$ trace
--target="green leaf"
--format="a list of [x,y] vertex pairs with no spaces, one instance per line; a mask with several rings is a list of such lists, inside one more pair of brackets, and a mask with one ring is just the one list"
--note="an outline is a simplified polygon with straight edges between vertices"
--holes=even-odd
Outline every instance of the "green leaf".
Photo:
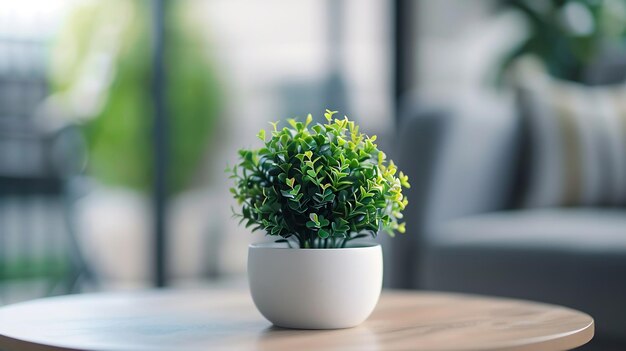
[[337,113],[339,111],[331,111],[327,109],[326,110],[324,116],[329,123],[332,121],[333,115]]
[[311,128],[316,132],[314,133],[319,134],[323,133],[324,129],[321,125],[316,125]]
[[295,198],[295,195],[291,194],[290,192],[285,190],[282,190],[280,191],[282,196],[286,198]]
[[408,181],[408,176],[406,176],[402,171],[399,173],[399,177],[398,177],[400,181],[402,186],[406,188],[410,188],[410,185]]
[[282,182],[285,182],[286,184],[287,177],[288,176],[284,173],[282,173],[278,175],[278,180]]
[[273,128],[273,132],[277,132],[277,128],[278,122],[269,122],[269,124],[271,124]]
[[346,236],[346,232],[344,231],[333,231],[332,236],[338,238],[345,238]]
[[326,219],[325,219],[323,215],[320,215],[318,220],[318,224],[322,227],[325,227],[329,225],[329,221]]
[[318,235],[319,237],[324,239],[329,237],[330,236],[329,232],[323,229],[321,229],[318,231]]
[[405,223],[400,223],[397,228],[398,232],[403,233],[405,233],[406,229],[405,228]]
[[261,141],[265,141],[266,133],[264,129],[261,129],[257,135],[257,136]]

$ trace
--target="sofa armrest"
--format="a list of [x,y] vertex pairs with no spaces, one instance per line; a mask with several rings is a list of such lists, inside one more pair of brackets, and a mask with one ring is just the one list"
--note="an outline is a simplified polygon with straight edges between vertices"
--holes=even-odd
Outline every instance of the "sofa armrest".
[[385,285],[394,288],[417,288],[417,262],[422,246],[424,222],[424,217],[427,212],[428,198],[434,174],[435,166],[440,155],[445,134],[449,128],[450,119],[446,110],[429,106],[416,99],[404,103],[400,112],[398,129],[394,147],[395,152],[393,157],[403,172],[409,176],[410,188],[403,191],[410,202],[404,212],[404,218],[407,228],[406,234],[398,235],[392,240],[388,240],[384,245],[387,251],[385,263]]
[[427,237],[433,232],[432,228],[445,221],[464,216],[511,208],[514,201],[516,177],[519,172],[520,122],[510,103],[503,101],[496,103],[477,99],[459,100],[457,105],[453,106],[445,116],[447,120],[445,131],[439,144],[440,149],[435,151],[436,159],[432,166],[431,182],[427,185],[428,191],[424,200],[423,228],[427,241],[434,238]]
[[402,106],[396,149],[396,157],[401,169],[408,175],[412,187],[406,191],[409,203],[404,213],[407,226],[407,234],[396,237],[390,244],[393,255],[386,282],[389,286],[406,288],[417,287],[421,251],[434,239],[433,230],[438,224],[457,217],[503,209],[510,207],[518,159],[518,121],[508,103],[489,103],[484,99],[458,99],[456,104],[445,107],[430,106],[416,98]]

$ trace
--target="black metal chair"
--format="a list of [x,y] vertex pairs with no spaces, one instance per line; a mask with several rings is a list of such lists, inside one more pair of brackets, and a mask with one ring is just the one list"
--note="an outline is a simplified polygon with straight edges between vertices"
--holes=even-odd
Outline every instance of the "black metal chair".
[[35,118],[37,108],[48,94],[44,59],[45,43],[32,40],[18,40],[1,38],[3,60],[13,65],[0,70],[0,303],[45,295],[75,292],[78,288],[77,282],[83,277],[92,277],[81,255],[77,242],[72,208],[79,194],[75,185],[80,179],[81,166],[84,160],[84,145],[78,127],[67,124],[53,128],[43,125],[43,119]]

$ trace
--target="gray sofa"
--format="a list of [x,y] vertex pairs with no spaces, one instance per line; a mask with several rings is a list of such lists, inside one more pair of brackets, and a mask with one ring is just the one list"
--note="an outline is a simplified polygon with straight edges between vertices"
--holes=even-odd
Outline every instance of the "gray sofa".
[[554,208],[520,209],[513,205],[520,189],[517,179],[520,172],[520,156],[523,144],[519,121],[510,105],[493,105],[479,99],[470,99],[444,109],[425,108],[420,102],[412,102],[402,107],[396,158],[410,178],[412,186],[408,194],[410,203],[405,214],[408,234],[390,242],[394,256],[388,284],[397,287],[430,289],[515,297],[565,305],[587,312],[595,318],[597,340],[587,349],[626,349],[626,210],[622,208]]

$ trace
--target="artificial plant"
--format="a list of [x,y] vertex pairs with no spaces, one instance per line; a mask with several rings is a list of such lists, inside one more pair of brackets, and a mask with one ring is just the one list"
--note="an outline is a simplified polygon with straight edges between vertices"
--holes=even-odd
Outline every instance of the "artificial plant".
[[[63,113],[79,115],[88,146],[90,173],[105,184],[126,187],[142,191],[150,189],[154,181],[152,140],[153,130],[153,106],[151,93],[152,71],[152,3],[142,0],[98,0],[78,4],[58,36],[52,58],[51,71],[52,93],[69,98],[71,107]],[[178,192],[188,186],[205,152],[222,106],[218,79],[208,52],[203,30],[193,6],[198,6],[192,0],[165,1],[165,24],[166,102],[170,147],[167,151],[169,161],[168,188],[169,192]]]
[[[503,61],[500,76],[517,58],[531,53],[541,60],[550,74],[557,78],[589,84],[602,84],[622,81],[626,75],[624,68],[626,52],[626,2],[622,0],[510,0],[501,2],[508,8],[513,8],[523,15],[528,25],[529,34]],[[609,68],[610,72],[599,74],[599,69],[616,65],[620,66],[618,70]]]
[[287,126],[281,128],[275,123],[268,139],[263,129],[257,135],[264,145],[259,149],[244,149],[239,151],[240,161],[233,167],[227,169],[236,185],[230,190],[241,206],[241,211],[235,211],[235,215],[253,231],[262,230],[268,235],[278,237],[278,241],[305,248],[343,248],[352,240],[370,236],[374,238],[381,229],[393,236],[395,231],[404,233],[405,225],[399,221],[408,202],[402,193],[402,188],[409,188],[408,177],[401,172],[397,175],[397,168],[392,161],[387,162],[385,154],[375,145],[376,136],[369,137],[359,132],[359,127],[345,117],[341,119],[332,118],[336,112],[327,110],[324,115],[328,123],[312,125],[312,117],[310,113],[303,123],[290,118]]

